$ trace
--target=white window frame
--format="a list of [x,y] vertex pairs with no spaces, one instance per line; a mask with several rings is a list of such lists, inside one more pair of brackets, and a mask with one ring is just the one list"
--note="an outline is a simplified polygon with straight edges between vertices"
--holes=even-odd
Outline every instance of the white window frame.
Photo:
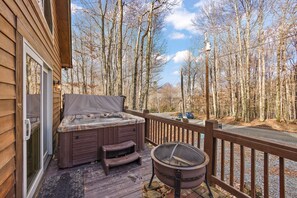
[[52,25],[52,31],[50,28],[45,17],[44,12],[44,0],[37,0],[37,4],[39,5],[39,9],[40,9],[43,16],[43,18],[47,27],[47,28],[52,36],[53,39],[54,37],[54,31],[55,31],[54,26],[54,22],[53,18],[54,20],[53,16],[54,18],[53,13],[53,5],[52,1],[54,0],[50,0],[51,13]]

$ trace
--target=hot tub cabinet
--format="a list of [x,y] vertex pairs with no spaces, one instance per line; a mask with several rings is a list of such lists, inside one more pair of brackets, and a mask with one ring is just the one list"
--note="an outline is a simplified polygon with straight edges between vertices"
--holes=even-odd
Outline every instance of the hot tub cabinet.
[[72,131],[63,132],[59,132],[58,157],[58,163],[60,168],[66,168],[81,164],[90,162],[98,160],[101,160],[101,147],[104,145],[116,144],[130,140],[134,141],[136,143],[136,147],[138,151],[144,149],[144,123],[136,123],[127,125],[91,129]]

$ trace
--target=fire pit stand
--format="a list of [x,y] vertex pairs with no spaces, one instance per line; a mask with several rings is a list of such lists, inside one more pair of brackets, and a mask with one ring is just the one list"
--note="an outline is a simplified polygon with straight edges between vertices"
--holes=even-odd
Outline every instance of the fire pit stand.
[[[164,183],[169,186],[173,187],[175,191],[175,198],[180,198],[180,193],[182,188],[193,188],[199,186],[203,182],[205,182],[209,192],[210,197],[214,197],[213,196],[206,177],[207,171],[206,165],[209,163],[209,159],[206,153],[197,148],[185,143],[173,142],[175,143],[168,143],[162,144],[156,147],[151,151],[152,163],[152,175],[148,187],[150,188],[155,175]],[[171,162],[175,160],[177,162]]]

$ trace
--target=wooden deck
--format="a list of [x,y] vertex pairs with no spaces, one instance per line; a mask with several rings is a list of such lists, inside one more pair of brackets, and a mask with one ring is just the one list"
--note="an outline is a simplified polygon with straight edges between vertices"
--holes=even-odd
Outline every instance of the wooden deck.
[[[138,163],[133,163],[117,167],[111,168],[108,176],[106,176],[100,162],[93,163],[66,169],[58,169],[56,160],[55,159],[51,161],[47,170],[39,192],[38,197],[73,197],[102,198],[106,197],[111,198],[121,198],[119,197],[132,198],[143,197],[142,189],[145,182],[149,182],[151,175],[151,159],[150,155],[151,145],[145,145],[145,150],[140,153],[142,157],[142,163],[141,167]],[[192,191],[191,196],[186,196],[192,198],[203,197],[196,193],[197,189]],[[71,181],[67,180],[67,176],[69,179],[69,175],[76,181]],[[81,193],[77,192],[71,195],[72,191],[81,191]],[[157,180],[156,176],[153,180]]]
[[[142,163],[141,167],[138,163],[133,163],[126,165],[118,167],[111,168],[108,176],[106,176],[100,162],[96,162],[75,167],[66,169],[59,169],[57,165],[57,160],[53,159],[50,163],[41,186],[41,188],[38,197],[47,197],[48,195],[47,189],[46,185],[54,185],[52,184],[48,184],[52,181],[56,181],[59,183],[58,178],[68,173],[72,175],[79,174],[77,175],[82,175],[81,179],[83,179],[83,197],[109,197],[107,198],[120,197],[142,197],[142,191],[143,183],[149,181],[151,176],[151,166],[150,149],[148,145],[146,145],[144,150],[140,152],[142,159]],[[61,190],[70,191],[67,189],[59,189],[51,191],[50,197],[54,197],[62,194],[65,195],[65,192],[58,192]],[[68,195],[65,197],[74,197]],[[81,195],[77,195],[76,197],[81,197]],[[59,185],[55,187],[60,188]]]

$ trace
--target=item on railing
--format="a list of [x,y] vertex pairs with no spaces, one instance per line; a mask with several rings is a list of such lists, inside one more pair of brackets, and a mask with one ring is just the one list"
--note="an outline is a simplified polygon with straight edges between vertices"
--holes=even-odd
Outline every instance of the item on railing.
[[209,162],[209,158],[207,154],[201,150],[191,145],[183,143],[177,142],[168,143],[162,144],[156,147],[151,151],[152,163],[152,176],[149,185],[150,188],[155,173],[158,179],[167,185],[175,189],[175,198],[180,197],[180,190],[193,188],[199,186],[203,182],[205,182],[209,191],[210,196],[213,197],[207,181],[206,174],[206,167]]

